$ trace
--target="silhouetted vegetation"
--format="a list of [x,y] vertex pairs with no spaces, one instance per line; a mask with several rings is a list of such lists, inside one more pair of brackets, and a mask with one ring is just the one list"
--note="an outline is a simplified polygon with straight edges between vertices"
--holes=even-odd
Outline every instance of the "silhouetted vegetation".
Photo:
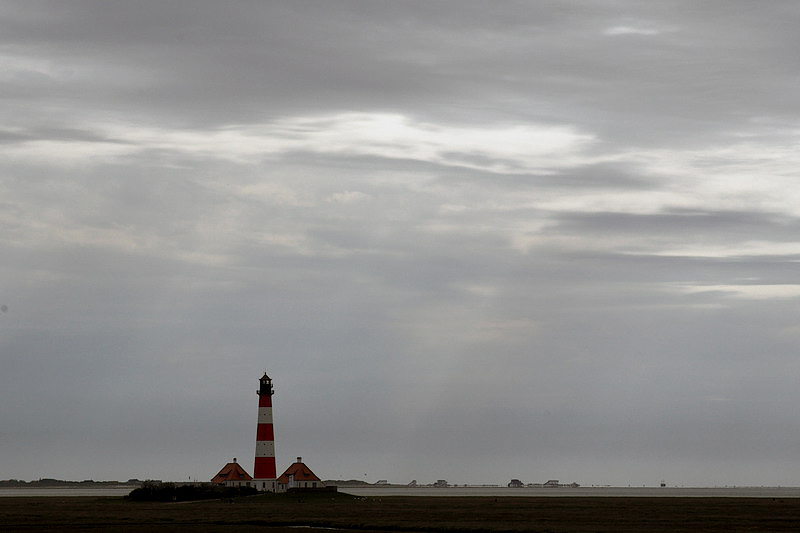
[[144,481],[142,486],[132,491],[126,498],[135,501],[165,502],[178,501],[185,501],[232,498],[257,494],[257,490],[253,487],[229,487],[207,484],[185,484],[177,485],[171,482]]

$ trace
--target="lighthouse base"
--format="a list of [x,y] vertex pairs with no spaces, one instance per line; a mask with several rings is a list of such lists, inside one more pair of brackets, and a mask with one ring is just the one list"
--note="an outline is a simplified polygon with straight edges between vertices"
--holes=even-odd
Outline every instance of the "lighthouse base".
[[272,478],[273,479],[265,478],[259,479],[253,479],[253,486],[258,490],[262,492],[276,492],[276,479]]

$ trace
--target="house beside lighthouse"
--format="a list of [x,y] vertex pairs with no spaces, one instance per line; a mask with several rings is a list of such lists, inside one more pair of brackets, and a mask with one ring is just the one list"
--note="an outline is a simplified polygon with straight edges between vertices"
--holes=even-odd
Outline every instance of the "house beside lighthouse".
[[326,487],[321,479],[314,474],[302,461],[302,457],[297,457],[297,461],[290,466],[277,480],[277,492],[284,492],[290,489],[318,489]]
[[211,480],[211,484],[233,487],[251,486],[253,478],[239,465],[235,457],[232,462],[226,464]]

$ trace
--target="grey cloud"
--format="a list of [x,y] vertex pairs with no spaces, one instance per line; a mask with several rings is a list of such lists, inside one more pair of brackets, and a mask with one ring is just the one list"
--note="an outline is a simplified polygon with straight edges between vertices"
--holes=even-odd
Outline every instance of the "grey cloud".
[[[223,461],[253,453],[255,381],[264,369],[275,379],[278,464],[302,454],[322,477],[502,483],[521,467],[528,482],[554,478],[584,483],[651,484],[669,474],[671,484],[793,484],[797,474],[789,453],[796,441],[797,266],[795,188],[787,166],[775,165],[776,153],[794,161],[796,10],[795,4],[579,2],[302,2],[285,3],[35,2],[4,4],[1,40],[6,60],[0,176],[0,300],[10,311],[0,314],[0,435],[4,446],[0,477],[209,478]],[[439,159],[403,153],[418,146],[405,133],[399,148],[391,130],[368,142],[390,149],[366,151],[343,137],[272,150],[303,118],[391,112],[424,132],[500,131],[518,126],[566,128],[594,139],[568,155],[520,143],[516,153],[498,137],[446,148]],[[702,158],[702,151],[751,142],[745,164],[736,165],[734,153]],[[539,172],[513,165],[539,153],[555,163]],[[260,127],[266,132],[251,151],[234,152]]]
[[612,213],[569,213],[563,212],[554,217],[557,223],[553,230],[558,231],[596,234],[607,232],[616,234],[628,232],[649,235],[655,238],[665,234],[691,241],[708,236],[716,239],[743,241],[768,238],[772,240],[795,241],[799,223],[796,219],[777,214],[739,211],[714,211],[674,210],[669,212],[650,214]]
[[30,141],[61,141],[68,142],[81,141],[105,143],[114,142],[124,143],[124,141],[110,137],[102,135],[90,130],[52,127],[43,127],[40,128],[0,131],[0,141],[7,143],[16,143]]
[[[98,5],[84,11],[51,4],[36,17],[16,21],[7,37],[70,59],[92,62],[140,70],[144,85],[85,94],[106,108],[123,97],[126,105],[173,115],[178,122],[196,119],[245,121],[281,114],[332,108],[404,109],[410,105],[431,115],[494,113],[506,120],[540,120],[545,117],[592,125],[595,130],[621,137],[643,116],[649,116],[653,133],[636,129],[639,143],[651,137],[696,138],[697,132],[716,128],[717,121],[734,119],[727,110],[736,108],[742,117],[754,114],[774,115],[788,110],[752,109],[753,104],[776,105],[781,99],[763,91],[780,91],[758,83],[752,69],[770,68],[770,79],[779,80],[792,61],[782,50],[791,50],[790,32],[771,32],[772,13],[710,5],[695,7],[690,18],[681,16],[681,10],[659,6],[621,12],[616,5],[580,6],[584,16],[576,17],[561,5],[509,3],[491,11],[478,2],[454,10],[444,5],[417,4],[416,9],[378,8],[344,2],[339,11],[313,2],[292,6],[249,6],[248,10],[224,9],[209,3],[190,9],[179,4],[132,8],[117,3]],[[643,39],[603,36],[604,27],[632,18],[679,30]],[[745,30],[757,40],[757,47],[734,40]],[[751,72],[749,84],[737,79],[742,71]],[[468,103],[480,97],[482,110]]]

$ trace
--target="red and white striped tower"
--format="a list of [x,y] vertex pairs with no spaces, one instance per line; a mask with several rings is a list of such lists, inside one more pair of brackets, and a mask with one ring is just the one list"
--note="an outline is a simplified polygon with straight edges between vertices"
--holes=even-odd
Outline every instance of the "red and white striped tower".
[[254,479],[257,490],[275,492],[276,470],[272,408],[272,398],[273,392],[271,379],[265,374],[260,380],[260,385],[257,394],[259,398],[255,459],[253,480]]

